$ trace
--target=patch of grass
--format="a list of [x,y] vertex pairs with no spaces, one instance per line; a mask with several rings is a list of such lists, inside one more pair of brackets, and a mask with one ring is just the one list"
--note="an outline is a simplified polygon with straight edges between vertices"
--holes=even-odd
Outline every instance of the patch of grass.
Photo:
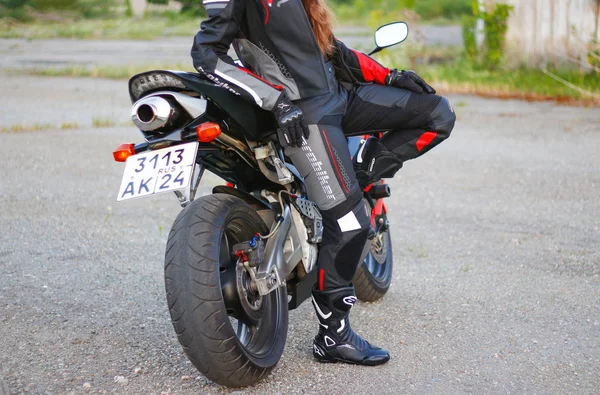
[[76,122],[63,122],[61,125],[60,129],[64,130],[75,129],[79,129],[80,127],[80,125]]
[[461,16],[453,16],[449,17],[445,16],[440,16],[438,17],[428,18],[424,18],[419,22],[426,25],[441,26],[452,26],[461,24]]
[[117,124],[117,122],[109,118],[97,117],[93,117],[92,122],[92,126],[95,128],[104,128],[115,127]]
[[584,94],[553,79],[539,70],[531,69],[501,70],[491,71],[470,67],[461,62],[447,65],[442,65],[425,68],[422,75],[433,82],[442,90],[464,93],[472,93],[497,97],[518,98],[529,100],[555,100],[561,102],[574,102],[578,101],[591,104],[600,104],[600,74],[582,74],[576,71],[554,71],[553,73],[572,84],[592,93],[594,96]]
[[417,257],[420,258],[424,258],[428,256],[428,250],[423,246],[422,241],[419,245],[417,252]]
[[471,12],[470,0],[396,0],[392,1],[386,0],[334,0],[330,5],[337,19],[341,24],[368,25],[375,27],[392,21],[418,18],[422,23],[438,25],[460,24],[462,16]]
[[[414,68],[418,73],[442,93],[463,93],[502,98],[512,98],[536,101],[552,100],[565,103],[589,105],[600,105],[600,73],[583,74],[576,70],[553,70],[553,74],[593,94],[593,96],[584,94],[559,82],[537,69],[526,68],[489,70],[472,65],[461,58],[450,61],[431,64],[417,64]],[[381,54],[378,59],[384,64],[390,67],[406,68],[411,63],[408,55],[404,49]]]
[[466,273],[472,270],[473,270],[473,266],[469,264],[466,264],[462,266],[461,269],[462,272]]
[[16,124],[6,127],[2,127],[0,130],[1,133],[8,133],[31,132],[56,129],[58,129],[56,125],[46,123],[42,124],[36,123],[37,124],[30,125]]
[[110,218],[112,214],[112,206],[107,206],[107,210],[106,217],[105,215],[104,221],[108,221]]
[[64,38],[81,39],[117,39],[150,40],[160,37],[177,36],[186,36],[191,38],[199,31],[200,18],[183,17],[178,18],[150,17],[142,19],[127,18],[111,19],[89,19],[54,21],[37,21],[33,23],[19,23],[12,19],[0,19],[0,38],[16,38],[39,39]]
[[53,124],[47,123],[37,123],[30,125],[16,124],[9,126],[0,128],[0,133],[11,133],[30,132],[34,132],[50,130],[70,130],[79,129],[80,125],[76,122],[64,122],[60,125]]
[[12,73],[35,75],[41,76],[62,77],[83,77],[96,78],[119,79],[128,79],[136,74],[150,70],[157,69],[194,71],[190,61],[190,64],[160,64],[138,65],[133,65],[113,66],[109,65],[88,67],[78,66],[71,66],[60,68],[43,68],[24,70],[7,70]]

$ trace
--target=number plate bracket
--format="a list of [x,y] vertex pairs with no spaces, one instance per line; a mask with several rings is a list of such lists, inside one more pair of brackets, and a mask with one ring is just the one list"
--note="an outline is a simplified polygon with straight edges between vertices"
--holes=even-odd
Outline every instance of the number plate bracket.
[[183,190],[178,190],[174,191],[182,207],[184,208],[192,202],[195,198],[196,193],[205,170],[205,167],[201,164],[196,164],[192,172],[192,175],[189,186]]

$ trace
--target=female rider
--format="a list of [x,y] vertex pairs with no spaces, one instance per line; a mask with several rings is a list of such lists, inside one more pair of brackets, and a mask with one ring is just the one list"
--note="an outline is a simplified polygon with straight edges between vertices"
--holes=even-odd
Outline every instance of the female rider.
[[[365,365],[377,365],[389,361],[389,353],[366,342],[352,330],[348,319],[349,311],[356,300],[351,282],[365,245],[370,228],[370,220],[362,202],[363,188],[382,177],[392,177],[405,161],[420,156],[448,137],[455,123],[455,114],[447,100],[435,94],[435,90],[413,72],[390,70],[362,53],[350,49],[333,36],[329,12],[323,0],[203,0],[208,16],[197,35],[191,52],[195,68],[216,84],[255,103],[264,109],[273,112],[279,126],[277,133],[287,155],[305,179],[309,199],[317,203],[323,217],[324,235],[318,258],[319,281],[313,292],[313,303],[320,323],[319,334],[314,338],[313,355],[321,362],[340,361]],[[369,139],[364,148],[352,161],[344,134],[390,130],[382,139]],[[231,43],[244,67],[237,66],[227,54]]]

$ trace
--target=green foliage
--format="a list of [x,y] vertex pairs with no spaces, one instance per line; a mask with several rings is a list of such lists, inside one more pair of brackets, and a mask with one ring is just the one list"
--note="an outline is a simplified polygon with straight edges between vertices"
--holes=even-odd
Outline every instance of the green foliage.
[[31,22],[33,19],[24,7],[16,8],[4,8],[0,7],[0,20],[3,18],[8,18],[9,21],[13,19],[22,22]]
[[484,65],[490,68],[496,68],[502,63],[504,56],[505,43],[506,33],[508,29],[508,19],[514,7],[506,4],[496,4],[494,10],[482,12],[481,15],[484,21],[484,46],[483,59]]
[[[505,41],[509,17],[514,7],[506,4],[497,4],[490,9],[479,10],[479,5],[477,1],[472,1],[471,5],[472,11],[472,15],[464,16],[462,20],[463,38],[466,58],[474,63],[490,69],[496,69],[501,65],[504,59]],[[477,48],[476,37],[476,27],[478,19],[482,19],[484,23],[484,41],[481,51]]]
[[34,8],[40,11],[61,10],[77,10],[79,5],[77,0],[34,0],[30,3]]
[[66,12],[88,18],[101,17],[108,17],[113,15],[114,0],[0,0],[0,17],[5,16],[9,16],[19,20],[26,21],[32,19],[28,14],[26,6],[34,10],[41,12]]
[[21,8],[28,4],[30,0],[0,0],[0,7],[8,9],[16,9]]
[[[588,54],[587,59],[589,64],[593,67],[600,69],[600,40],[596,39],[592,39],[588,44]],[[599,5],[600,7],[600,2]]]
[[[202,5],[202,2],[198,0],[175,0],[180,3],[182,7],[181,12],[185,14],[200,16],[201,15],[205,15],[205,11]],[[148,0],[148,3],[165,5],[169,3],[169,0]]]
[[133,15],[133,10],[131,5],[131,1],[130,0],[126,0],[125,5],[126,9],[125,12],[125,16],[131,18]]
[[415,4],[415,10],[422,18],[427,19],[443,18],[448,19],[454,19],[470,13],[471,9],[470,4],[471,0],[421,0]]
[[465,15],[462,19],[462,29],[464,48],[465,54],[468,59],[472,61],[476,60],[478,52],[477,48],[476,35],[476,30],[477,20],[474,16],[470,15]]
[[[401,11],[407,9],[416,11],[420,15],[427,20],[443,20],[450,21],[455,20],[462,15],[469,13],[469,5],[471,0],[360,0],[333,0],[331,4],[338,18],[347,22],[361,22],[368,21],[372,24],[380,25],[397,17]],[[385,20],[377,20],[377,18],[384,18]]]
[[27,22],[32,20],[27,11],[24,7],[29,4],[29,0],[0,0],[0,18],[8,18],[17,20],[23,22]]
[[[435,86],[439,84],[446,84],[455,90],[476,93],[482,93],[500,97],[521,97],[535,100],[550,99],[567,101],[571,99],[590,99],[579,92],[551,78],[538,69],[520,68],[512,70],[497,69],[493,70],[478,67],[467,61],[459,61],[443,65],[426,67],[417,71]],[[582,87],[589,91],[600,95],[600,78],[593,74],[587,74],[571,69],[560,69],[551,71],[569,83]]]
[[0,38],[10,38],[45,39],[60,38],[83,39],[118,39],[151,40],[160,37],[170,37],[175,36],[192,37],[198,30],[199,22],[198,18],[192,18],[176,13],[170,18],[149,16],[134,22],[127,18],[121,18],[105,19],[101,18],[72,20],[67,23],[63,21],[40,21],[36,23],[16,24],[0,20]]
[[393,22],[399,20],[406,20],[406,11],[415,7],[415,0],[341,0],[333,3],[332,7],[337,20],[346,25],[366,25],[373,29],[387,23]]

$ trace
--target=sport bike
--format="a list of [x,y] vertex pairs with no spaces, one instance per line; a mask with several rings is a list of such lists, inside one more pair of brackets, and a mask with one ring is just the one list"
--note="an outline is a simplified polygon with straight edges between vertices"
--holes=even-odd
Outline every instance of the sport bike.
[[[188,358],[203,375],[219,384],[234,387],[248,386],[266,377],[279,361],[284,349],[288,326],[288,313],[308,298],[317,279],[316,263],[323,234],[322,217],[316,204],[308,199],[303,178],[285,155],[277,140],[274,116],[197,74],[178,71],[155,70],[135,75],[129,82],[129,93],[133,103],[132,118],[146,140],[140,144],[122,144],[114,153],[115,160],[126,164],[117,200],[127,200],[173,190],[183,208],[174,222],[167,241],[164,272],[168,305],[175,332]],[[378,301],[388,291],[392,277],[392,245],[387,213],[383,199],[390,196],[389,187],[379,180],[364,190],[364,203],[371,213],[371,230],[364,256],[353,281],[357,297],[364,301]],[[404,41],[408,34],[408,27],[403,21],[380,27],[375,34],[376,52]],[[206,169],[221,178],[228,184],[215,187],[210,195],[196,198],[196,192]],[[354,155],[368,135],[348,136],[348,148]]]

